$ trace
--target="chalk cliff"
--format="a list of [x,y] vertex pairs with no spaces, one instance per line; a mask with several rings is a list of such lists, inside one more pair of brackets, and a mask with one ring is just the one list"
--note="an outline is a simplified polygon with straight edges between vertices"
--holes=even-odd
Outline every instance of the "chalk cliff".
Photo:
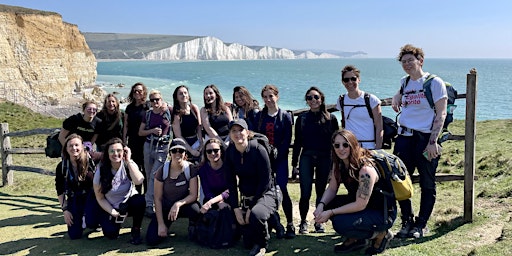
[[81,87],[93,84],[96,79],[96,59],[87,44],[84,37],[76,25],[63,22],[62,16],[57,13],[41,11],[5,5],[0,5],[0,97],[16,103],[27,104],[58,104],[60,100],[70,97],[74,90]]

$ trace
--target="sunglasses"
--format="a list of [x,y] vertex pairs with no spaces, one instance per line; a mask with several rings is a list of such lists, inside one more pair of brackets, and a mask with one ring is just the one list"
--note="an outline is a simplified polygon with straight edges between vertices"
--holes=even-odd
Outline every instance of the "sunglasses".
[[345,83],[350,82],[348,81],[353,81],[353,82],[357,81],[357,77],[352,77],[348,78],[344,78],[341,80]]
[[221,150],[219,149],[207,149],[206,152],[208,154],[212,154],[212,153],[216,154]]
[[121,153],[125,150],[121,149],[111,149],[107,152],[111,155],[112,155],[116,153],[122,154]]
[[186,151],[184,149],[180,148],[173,148],[172,150],[171,148],[171,153],[175,154],[178,153],[182,154]]
[[348,148],[351,146],[346,142],[345,142],[341,144],[339,143],[334,143],[333,146],[334,148],[338,149],[342,146],[344,148]]
[[91,113],[96,113],[97,112],[97,108],[89,107],[85,109],[87,110],[86,111],[90,112]]
[[154,102],[155,103],[160,101],[160,98],[153,98],[149,100],[151,101],[149,102]]
[[306,95],[306,100],[309,101],[314,100],[312,99],[318,100],[321,98],[317,95],[313,95],[313,96],[308,95],[307,97]]
[[133,92],[138,94],[142,94],[143,92],[143,90],[134,90]]

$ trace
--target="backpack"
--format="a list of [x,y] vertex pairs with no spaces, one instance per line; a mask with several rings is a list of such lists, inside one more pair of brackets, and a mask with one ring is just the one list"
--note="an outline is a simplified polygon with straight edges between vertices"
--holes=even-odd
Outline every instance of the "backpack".
[[229,207],[217,210],[213,209],[206,212],[199,220],[196,225],[193,238],[200,244],[214,249],[227,248],[233,246],[236,242],[238,234],[238,228],[234,214]]
[[53,158],[57,158],[61,157],[62,151],[62,145],[59,140],[60,129],[55,129],[46,139],[47,144],[45,148],[45,155],[48,157]]
[[379,170],[380,178],[385,182],[382,182],[383,186],[379,188],[384,195],[391,197],[399,201],[411,198],[414,190],[413,188],[412,181],[405,165],[399,157],[383,150],[369,150],[374,161],[374,167]]
[[[268,155],[271,165],[272,167],[275,162],[277,158],[278,152],[277,148],[270,143],[268,139],[265,135],[260,133],[254,132],[254,135],[252,139],[250,140],[256,140],[258,143],[259,144],[263,146],[263,147],[266,151]],[[273,171],[272,171],[273,173],[275,172]]]
[[[382,117],[383,125],[382,124],[383,130],[383,136],[382,149],[391,149],[392,141],[394,141],[397,135],[398,127],[397,123],[392,119],[383,115]],[[339,100],[341,111],[341,118],[342,128],[345,128],[344,106],[362,107],[366,107],[369,115],[373,122],[374,119],[372,109],[370,105],[370,94],[365,92],[364,97],[365,105],[344,105],[344,95],[339,95]],[[374,140],[359,140],[359,142],[375,142],[375,138]],[[374,124],[374,135],[376,128]]]
[[[447,92],[448,99],[447,100],[447,112],[445,120],[443,126],[443,131],[448,131],[448,125],[453,122],[453,113],[456,108],[455,101],[458,95],[457,91],[449,82],[444,82]],[[428,102],[431,108],[435,110],[435,103],[433,99],[431,87],[432,80],[437,76],[433,74],[429,74],[427,78],[423,84],[423,91]],[[406,76],[405,83],[401,86],[400,93],[402,95],[405,88],[410,80],[410,76]]]

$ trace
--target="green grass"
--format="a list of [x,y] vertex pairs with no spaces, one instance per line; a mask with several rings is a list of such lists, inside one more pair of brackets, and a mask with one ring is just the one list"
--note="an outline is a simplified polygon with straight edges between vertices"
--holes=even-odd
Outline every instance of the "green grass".
[[[418,240],[406,239],[394,239],[384,255],[512,255],[512,214],[511,210],[512,180],[511,170],[512,162],[512,120],[481,121],[477,125],[476,164],[475,198],[473,223],[463,223],[464,182],[460,181],[438,183],[438,192],[436,205],[431,219],[428,224],[430,231],[424,238]],[[128,243],[129,235],[129,225],[123,228],[119,239],[112,241],[105,238],[97,231],[80,240],[70,241],[67,237],[62,215],[58,205],[52,176],[16,171],[14,175],[14,186],[0,187],[0,254],[19,255],[100,255],[110,255],[132,253],[139,255],[245,255],[249,252],[242,248],[241,242],[233,248],[225,250],[210,250],[187,241],[186,221],[180,220],[171,227],[171,238],[157,247],[149,248],[145,245],[134,246]],[[325,234],[298,235],[294,240],[281,240],[271,239],[268,255],[325,255],[332,254],[333,245],[340,242],[341,238],[333,230],[329,222]],[[0,103],[0,121],[9,123],[10,131],[27,130],[37,128],[60,127],[62,120],[44,117],[24,108],[8,103]],[[464,166],[464,141],[451,141],[445,143],[439,171],[443,173],[463,174]],[[13,156],[13,160],[16,165],[33,166],[53,170],[57,163],[56,159],[49,159],[41,155]],[[44,147],[46,136],[41,135],[28,138],[11,138],[12,147]],[[288,186],[294,205],[294,212],[298,212],[299,187],[297,183],[292,183]],[[456,134],[463,134],[463,121],[455,121],[450,130]],[[413,205],[418,206],[420,191],[416,184]],[[395,233],[399,227],[399,220],[392,229]],[[144,219],[143,229],[147,228],[148,219]],[[298,224],[298,214],[295,214],[295,223]]]

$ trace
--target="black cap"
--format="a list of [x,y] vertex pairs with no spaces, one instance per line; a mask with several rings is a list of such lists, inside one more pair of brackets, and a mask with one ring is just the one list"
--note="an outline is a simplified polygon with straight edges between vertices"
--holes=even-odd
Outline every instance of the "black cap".
[[230,122],[228,127],[229,127],[230,130],[234,125],[238,125],[247,130],[248,130],[248,126],[245,120],[243,119],[236,119],[238,120],[234,120]]
[[186,150],[186,143],[183,139],[179,138],[174,138],[176,139],[173,139],[170,145],[170,150],[174,149],[175,148],[181,148],[185,150]]

